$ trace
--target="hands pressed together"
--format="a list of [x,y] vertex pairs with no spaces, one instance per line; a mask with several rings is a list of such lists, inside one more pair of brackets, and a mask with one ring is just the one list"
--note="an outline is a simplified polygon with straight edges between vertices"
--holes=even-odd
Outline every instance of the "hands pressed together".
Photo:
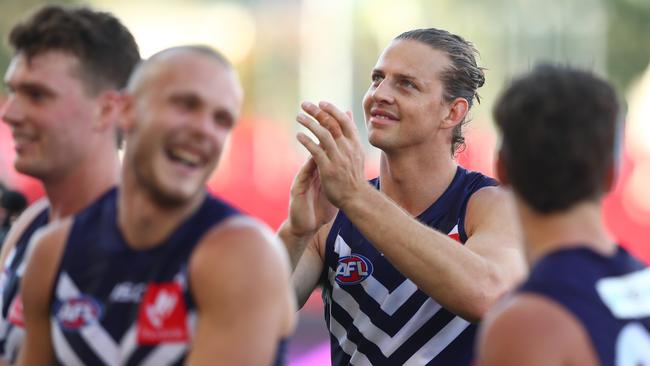
[[318,105],[304,101],[301,106],[306,113],[299,113],[296,120],[316,136],[318,143],[303,133],[298,133],[297,139],[309,152],[311,156],[298,173],[291,188],[290,219],[293,233],[297,235],[313,235],[321,226],[330,221],[336,212],[336,208],[341,209],[354,198],[359,190],[368,187],[364,174],[364,154],[358,133],[350,112],[345,113],[330,103],[321,101]]

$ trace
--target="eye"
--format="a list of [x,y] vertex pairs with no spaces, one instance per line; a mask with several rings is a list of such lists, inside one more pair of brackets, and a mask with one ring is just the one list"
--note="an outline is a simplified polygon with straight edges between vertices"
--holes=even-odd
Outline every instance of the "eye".
[[39,90],[27,90],[25,94],[32,102],[36,103],[41,102],[45,98],[46,94]]
[[200,105],[199,99],[194,96],[190,95],[177,95],[170,98],[173,105],[183,110],[188,111],[196,110]]
[[377,86],[383,81],[384,77],[385,76],[379,73],[373,73],[371,76],[372,85],[376,87]]
[[26,86],[19,88],[14,92],[16,92],[24,97],[34,104],[41,103],[47,98],[53,94],[44,89],[39,87],[30,86]]
[[417,85],[412,81],[408,79],[402,79],[399,81],[399,85],[404,87],[407,88],[417,89]]
[[216,124],[222,127],[229,129],[233,127],[235,123],[235,119],[230,113],[223,111],[219,111],[215,113],[214,114],[213,118]]

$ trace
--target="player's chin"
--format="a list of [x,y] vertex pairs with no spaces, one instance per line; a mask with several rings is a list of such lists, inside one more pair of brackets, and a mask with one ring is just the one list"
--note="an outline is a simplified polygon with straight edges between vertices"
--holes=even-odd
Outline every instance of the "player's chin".
[[373,130],[369,131],[368,139],[370,144],[376,148],[380,149],[384,149],[389,147],[390,146],[389,139],[380,132],[382,131],[371,131]]
[[22,174],[30,176],[39,179],[45,178],[49,174],[48,163],[44,161],[37,161],[40,159],[34,159],[26,157],[17,157],[14,163],[14,167],[16,171]]
[[187,184],[180,185],[161,187],[153,192],[152,196],[157,203],[161,206],[171,208],[177,208],[192,204],[197,198],[203,194],[204,190],[203,185],[198,183],[188,184],[185,182]]

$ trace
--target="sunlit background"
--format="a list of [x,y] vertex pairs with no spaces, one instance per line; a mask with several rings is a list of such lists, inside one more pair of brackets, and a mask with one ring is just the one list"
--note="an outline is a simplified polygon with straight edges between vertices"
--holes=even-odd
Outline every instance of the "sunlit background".
[[[507,80],[543,60],[584,67],[604,76],[615,85],[627,102],[627,120],[619,183],[606,201],[606,223],[613,236],[637,255],[650,262],[650,29],[650,0],[335,0],[252,0],[230,1],[190,0],[90,0],[88,4],[114,13],[133,31],[144,58],[165,47],[183,44],[208,44],[222,51],[240,72],[246,93],[245,111],[217,173],[210,180],[210,188],[244,210],[262,219],[275,229],[286,216],[290,182],[307,155],[293,137],[299,129],[295,119],[301,100],[328,100],[353,113],[364,137],[361,99],[370,82],[370,71],[383,47],[399,33],[413,28],[439,27],[461,35],[474,43],[481,53],[480,64],[486,68],[487,83],[480,91],[482,102],[472,112],[473,120],[466,131],[468,146],[458,159],[469,168],[491,174],[495,147],[497,140],[490,114],[493,102]],[[291,365],[329,365],[329,348],[319,295],[315,294],[302,311],[299,329],[291,344]],[[15,173],[11,166],[14,155],[12,141],[7,126],[0,126],[0,180],[26,194],[31,201],[44,194],[38,183]],[[45,0],[0,0],[0,32],[3,42],[0,52],[0,68],[5,71],[10,55],[5,37],[13,23]],[[378,152],[368,147],[368,176],[376,174]]]

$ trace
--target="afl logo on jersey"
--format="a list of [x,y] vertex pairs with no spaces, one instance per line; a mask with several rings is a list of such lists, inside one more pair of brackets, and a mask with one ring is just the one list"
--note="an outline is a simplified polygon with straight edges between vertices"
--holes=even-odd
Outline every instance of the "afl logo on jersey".
[[360,283],[371,275],[373,271],[373,266],[371,261],[363,256],[356,254],[352,254],[352,255],[339,258],[335,278],[336,282],[340,285],[351,285]]
[[55,317],[60,326],[64,329],[74,331],[79,330],[84,327],[95,323],[100,319],[102,310],[100,305],[96,300],[89,296],[80,296],[80,297],[68,299],[64,301],[59,301],[55,311]]

